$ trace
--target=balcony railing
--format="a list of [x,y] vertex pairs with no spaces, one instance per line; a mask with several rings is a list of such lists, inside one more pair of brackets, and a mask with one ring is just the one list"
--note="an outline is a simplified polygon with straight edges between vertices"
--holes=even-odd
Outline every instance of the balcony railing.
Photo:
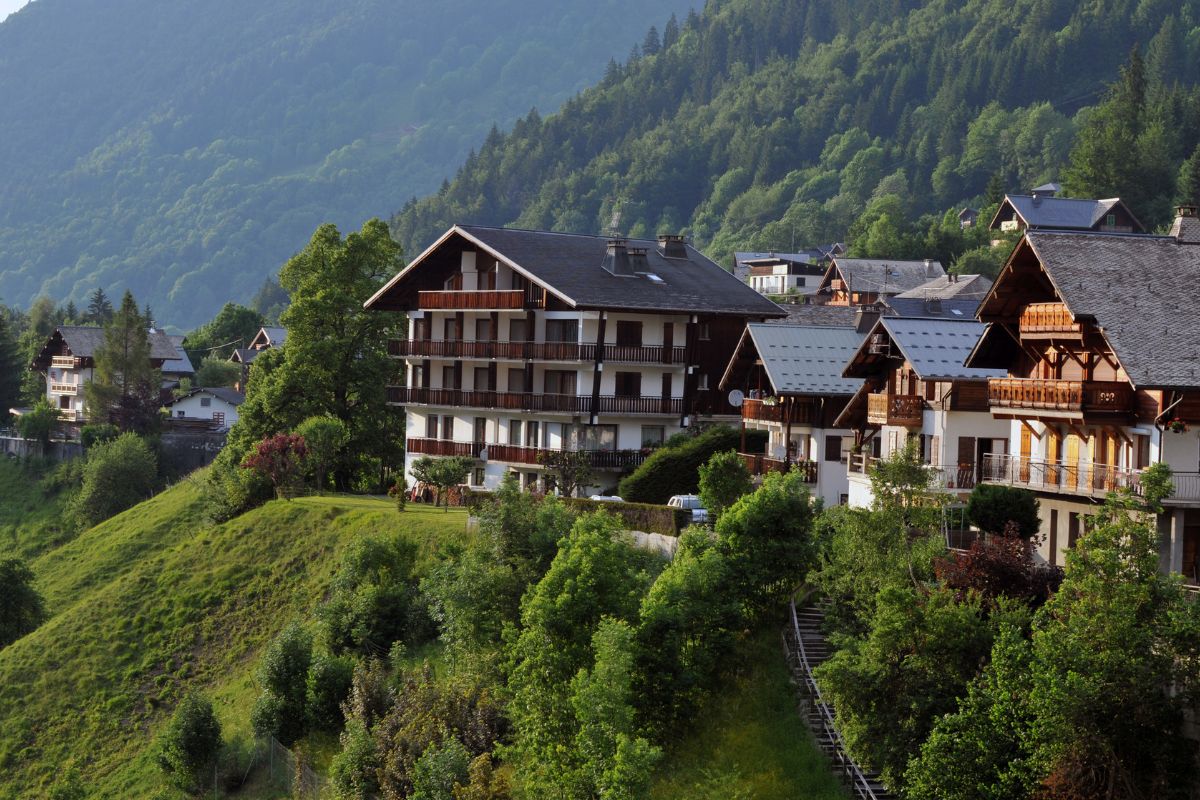
[[[572,414],[590,414],[592,409],[592,398],[588,396],[534,393],[523,393],[399,387],[388,387],[388,402],[401,405],[426,405]],[[683,398],[616,396],[599,396],[595,412],[605,414],[626,414],[681,415],[683,411]]]
[[59,383],[51,382],[49,385],[50,393],[62,395],[74,395],[78,393],[79,385],[72,383]]
[[[975,467],[971,465],[924,465],[929,472],[931,489],[954,492],[973,489],[980,477],[976,473]],[[847,474],[868,474],[872,466],[881,459],[866,453],[852,453],[847,463]]]
[[67,409],[59,409],[59,418],[61,421],[72,422],[83,422],[85,419],[83,412],[77,410]]
[[904,395],[880,393],[873,393],[868,396],[868,407],[867,422],[872,425],[921,426],[924,407],[924,398],[916,395]]
[[765,475],[771,473],[785,473],[792,469],[796,469],[802,474],[804,483],[815,484],[818,479],[818,466],[816,462],[810,461],[796,461],[790,462],[780,459],[770,458],[760,454],[753,454],[739,453],[740,457],[752,475]]
[[[1072,463],[1044,460],[1009,454],[991,454],[984,457],[982,481],[1007,484],[1033,489],[1096,497],[1102,497],[1111,491],[1128,488],[1136,494],[1141,494],[1141,470],[1124,469],[1105,464],[1090,463],[1083,461]],[[1178,472],[1172,474],[1173,492],[1164,502],[1168,504],[1200,502],[1200,472]]]
[[769,403],[761,399],[744,399],[741,411],[743,419],[750,420],[784,423],[788,421],[797,424],[812,424],[814,416],[812,403],[805,402],[788,404],[781,401]]
[[51,356],[51,367],[74,369],[77,365],[77,359],[72,356]]
[[[430,357],[487,359],[578,361],[589,362],[596,361],[597,345],[568,342],[502,342],[446,340],[388,340],[388,355],[399,357]],[[604,345],[603,360],[611,362],[684,364],[686,359],[686,347]]]
[[442,310],[516,310],[545,307],[545,291],[537,288],[526,290],[439,291],[419,291],[418,296],[418,306],[423,309]]
[[1133,390],[1129,383],[1121,382],[1076,381],[1068,380],[1041,379],[992,378],[988,384],[988,397],[991,408],[1004,408],[1075,413],[1085,415],[1127,415],[1133,412]]
[[1061,303],[1035,303],[1027,305],[1019,319],[1020,336],[1037,338],[1049,335],[1076,338],[1082,335],[1083,326],[1075,321],[1065,305]]
[[[410,453],[435,456],[458,456],[470,458],[480,458],[486,455],[488,461],[522,464],[540,464],[541,454],[563,451],[550,449],[498,443],[464,442],[424,438],[408,438],[406,450]],[[583,450],[588,456],[592,468],[600,470],[621,470],[634,469],[644,461],[650,450]]]

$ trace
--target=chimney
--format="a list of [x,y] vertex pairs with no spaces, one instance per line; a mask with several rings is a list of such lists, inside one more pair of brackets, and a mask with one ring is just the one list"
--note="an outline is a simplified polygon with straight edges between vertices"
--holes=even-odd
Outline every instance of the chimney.
[[933,260],[926,258],[924,260],[925,272],[925,277],[930,278],[936,277],[933,270]]
[[867,333],[875,324],[881,315],[878,306],[858,306],[855,315],[855,328],[856,332],[863,334]]
[[608,239],[607,246],[607,252],[602,267],[613,275],[622,276],[631,276],[635,274],[631,266],[627,244],[627,240],[620,238]]
[[628,262],[632,273],[645,273],[649,271],[648,263],[646,257],[647,249],[642,247],[627,247]]
[[1180,244],[1200,244],[1200,213],[1195,205],[1182,205],[1177,207],[1177,215],[1170,231],[1170,235]]
[[663,256],[669,258],[688,258],[684,237],[676,234],[660,234],[658,237],[659,248]]

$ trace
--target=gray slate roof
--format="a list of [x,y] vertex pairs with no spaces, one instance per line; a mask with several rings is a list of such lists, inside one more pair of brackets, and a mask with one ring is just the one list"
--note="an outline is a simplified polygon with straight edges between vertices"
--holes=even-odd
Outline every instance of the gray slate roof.
[[958,320],[973,320],[982,298],[981,296],[965,299],[939,300],[935,305],[923,299],[908,297],[894,297],[886,299],[887,316],[914,318]]
[[182,344],[185,337],[181,335],[171,335],[167,337],[175,347],[178,357],[164,361],[161,370],[164,374],[181,375],[187,375],[194,374],[195,370],[186,352],[183,348]]
[[852,306],[840,306],[812,303],[783,303],[779,306],[788,313],[786,318],[772,321],[773,324],[803,325],[825,327],[841,327],[854,328],[857,320],[857,308]]
[[165,405],[169,406],[183,399],[199,394],[206,393],[224,401],[231,405],[239,406],[244,402],[245,398],[244,394],[228,387],[199,387],[169,401]]
[[[779,317],[785,314],[778,306],[690,246],[686,246],[687,258],[665,258],[659,250],[657,241],[627,239],[627,246],[646,248],[646,270],[662,279],[656,282],[642,274],[627,277],[614,275],[604,269],[608,237],[466,225],[458,225],[453,229],[517,266],[578,308],[617,308],[673,313],[702,313]],[[395,278],[375,298],[381,297],[422,260],[418,259]]]
[[1093,317],[1136,388],[1200,388],[1200,316],[1196,313],[1195,294],[1200,272],[1200,246],[1179,243],[1171,237],[1032,231],[1026,236],[1066,306],[1075,317]]
[[230,357],[230,361],[246,364],[251,364],[261,351],[250,349],[239,348],[234,350]]
[[1096,200],[1090,199],[1049,197],[1036,198],[1027,195],[1006,195],[1006,199],[1031,228],[1088,230],[1094,226],[1120,202],[1119,198],[1113,198]]
[[[58,328],[72,355],[82,358],[94,356],[95,351],[104,344],[104,328],[92,326],[59,326]],[[177,358],[178,350],[167,335],[161,331],[156,330],[148,334],[150,349],[150,358],[167,361]]]
[[959,321],[884,317],[879,323],[886,331],[921,380],[946,380],[957,379],[980,380],[992,377],[1006,377],[1006,370],[965,367],[964,362],[986,329],[984,324],[974,320]]
[[774,391],[778,394],[851,395],[861,386],[861,380],[842,377],[843,367],[856,351],[864,337],[852,328],[785,325],[777,324],[749,324],[746,332],[752,339]]
[[899,293],[896,297],[929,299],[936,298],[943,300],[968,296],[974,296],[981,300],[991,287],[992,281],[985,276],[976,274],[954,276],[944,275],[930,280],[912,289]]
[[839,257],[834,259],[826,278],[832,278],[835,269],[846,282],[850,292],[874,292],[891,295],[907,291],[928,282],[932,278],[942,277],[946,274],[940,262],[932,260],[928,266],[924,261],[905,261],[886,259],[864,259]]

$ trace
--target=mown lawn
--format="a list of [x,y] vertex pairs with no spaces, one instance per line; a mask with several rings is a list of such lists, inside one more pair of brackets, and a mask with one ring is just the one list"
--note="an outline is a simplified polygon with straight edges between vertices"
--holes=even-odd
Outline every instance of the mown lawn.
[[356,537],[401,532],[419,545],[423,558],[432,558],[437,542],[465,537],[465,514],[417,507],[401,515],[386,499],[319,497],[273,502],[218,527],[202,522],[197,486],[187,481],[42,555],[33,565],[54,616],[38,630],[0,652],[0,799],[41,797],[67,767],[76,766],[94,798],[156,797],[161,782],[148,746],[174,705],[186,690],[201,690],[213,698],[228,740],[249,737],[249,709],[256,695],[252,676],[261,650],[291,619],[306,618],[326,591],[343,549]]
[[703,710],[692,731],[667,752],[659,767],[651,794],[652,800],[798,800],[845,800],[849,797],[829,767],[796,710],[797,704],[782,653],[777,625],[768,625],[748,642],[740,674]]

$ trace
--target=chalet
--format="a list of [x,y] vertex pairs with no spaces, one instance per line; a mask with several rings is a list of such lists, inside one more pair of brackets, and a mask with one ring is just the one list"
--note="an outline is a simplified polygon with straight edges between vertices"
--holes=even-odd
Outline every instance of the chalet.
[[978,220],[979,212],[977,209],[968,207],[961,209],[957,217],[960,225],[960,229],[974,227]]
[[272,326],[262,326],[246,348],[235,348],[230,356],[229,361],[239,365],[241,371],[239,379],[235,385],[235,389],[240,392],[245,392],[248,381],[250,365],[263,350],[282,347],[287,337],[287,331],[284,327]]
[[1057,183],[1036,187],[1030,195],[1006,195],[989,226],[991,230],[1016,232],[1028,230],[1063,230],[1145,234],[1145,228],[1119,198],[1097,200],[1055,197],[1060,188]]
[[742,262],[749,268],[747,281],[751,288],[763,295],[781,295],[785,294],[806,295],[814,294],[825,272],[825,267],[818,263],[808,262],[781,256],[763,257]]
[[946,274],[940,262],[927,259],[919,261],[847,258],[838,256],[830,263],[817,290],[818,300],[833,305],[867,305],[918,287],[936,278],[944,278]]
[[538,456],[550,450],[588,451],[601,489],[614,485],[619,472],[636,467],[648,451],[677,430],[718,421],[736,424],[739,414],[717,386],[746,322],[783,317],[785,312],[674,235],[653,242],[456,224],[366,302],[369,309],[407,312],[411,320],[408,338],[389,342],[389,353],[407,364],[405,385],[388,387],[390,403],[407,408],[407,457],[462,455],[476,460],[470,483],[494,488],[507,472],[518,472],[524,485],[545,484]]
[[837,428],[833,423],[861,382],[842,377],[842,370],[864,337],[852,327],[827,327],[773,324],[748,324],[721,381],[720,390],[735,392],[741,399],[742,428],[768,431],[768,445],[766,455],[741,454],[754,475],[799,468],[813,492],[829,506],[847,502],[846,463],[852,441],[852,431]]
[[846,250],[846,244],[841,242],[836,242],[826,245],[819,245],[794,253],[758,252],[745,252],[739,251],[734,253],[734,274],[745,282],[749,282],[751,262],[777,258],[787,261],[804,264],[825,265],[834,257],[844,254]]
[[171,335],[167,337],[176,350],[176,358],[165,360],[161,367],[161,372],[163,384],[162,388],[167,391],[179,388],[183,380],[194,378],[195,370],[183,346],[184,336],[180,335]]
[[171,422],[198,423],[205,423],[207,427],[219,430],[226,430],[238,420],[238,408],[244,401],[244,395],[233,389],[222,387],[205,387],[194,389],[165,403]]
[[989,380],[988,396],[993,416],[1009,425],[1009,453],[996,452],[985,460],[985,480],[1031,488],[1040,495],[1044,558],[1060,565],[1096,505],[1110,490],[1125,487],[1138,491],[1140,471],[1153,463],[1167,463],[1174,472],[1174,493],[1159,521],[1163,539],[1162,565],[1200,583],[1200,436],[1192,427],[1200,423],[1200,323],[1193,301],[1200,264],[1200,222],[1193,207],[1182,207],[1169,236],[1139,236],[1030,230],[1022,236],[980,309],[978,318],[989,325],[968,362],[971,366],[1003,369],[1006,375]]
[[988,379],[1002,375],[1003,371],[962,365],[984,331],[983,325],[974,320],[916,319],[881,317],[852,355],[842,374],[860,381],[857,392],[833,424],[837,427],[856,431],[854,453],[849,462],[849,503],[858,506],[869,506],[873,500],[866,469],[873,458],[887,457],[904,447],[910,439],[918,439],[923,462],[937,469],[942,488],[957,495],[972,490],[988,455],[1006,449],[1009,427],[991,416],[987,402]]
[[[104,345],[105,331],[102,327],[77,326],[58,326],[50,336],[31,364],[30,369],[42,373],[46,379],[47,400],[58,409],[63,420],[69,422],[85,422],[87,417],[84,387],[93,380],[95,352]],[[150,349],[150,361],[153,368],[160,369],[164,364],[178,359],[179,351],[168,336],[154,328],[148,334]]]
[[978,306],[992,285],[992,281],[981,275],[943,275],[914,288],[881,300],[892,315],[903,317],[919,317],[973,320]]

